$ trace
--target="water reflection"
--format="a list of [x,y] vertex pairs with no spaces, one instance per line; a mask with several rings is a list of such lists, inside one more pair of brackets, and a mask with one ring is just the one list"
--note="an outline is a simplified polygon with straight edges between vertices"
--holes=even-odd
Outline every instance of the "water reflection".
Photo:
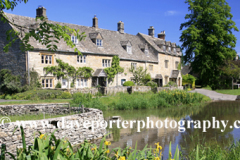
[[146,117],[148,117],[155,122],[159,120],[163,121],[167,118],[178,121],[181,119],[195,120],[199,120],[201,122],[204,120],[208,120],[212,121],[212,117],[216,117],[216,120],[228,120],[228,125],[223,133],[220,129],[224,129],[222,125],[219,129],[207,129],[207,132],[203,133],[201,129],[197,129],[191,128],[182,133],[178,132],[178,128],[172,129],[164,127],[160,129],[142,129],[140,133],[137,132],[137,124],[131,129],[129,128],[125,129],[121,128],[117,128],[116,124],[110,129],[108,129],[109,134],[106,139],[112,142],[111,148],[121,147],[122,148],[129,146],[135,147],[137,141],[137,149],[143,149],[146,145],[154,147],[155,142],[160,142],[160,144],[163,148],[163,154],[166,155],[168,154],[168,146],[171,141],[172,147],[175,151],[176,146],[180,145],[182,149],[186,149],[183,151],[186,153],[191,149],[198,143],[219,143],[222,147],[226,146],[231,142],[240,138],[240,134],[238,129],[228,127],[233,124],[235,120],[240,120],[240,102],[213,102],[209,104],[204,106],[198,106],[171,108],[166,109],[148,110],[119,111],[112,111],[104,112],[105,119],[108,120],[113,116],[121,116],[122,120],[142,120],[146,121]]

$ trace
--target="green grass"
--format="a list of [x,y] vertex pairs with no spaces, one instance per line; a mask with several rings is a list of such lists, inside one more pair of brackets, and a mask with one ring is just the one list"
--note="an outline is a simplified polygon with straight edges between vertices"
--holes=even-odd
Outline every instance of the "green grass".
[[34,104],[49,103],[68,103],[72,100],[70,99],[58,99],[50,100],[52,99],[49,99],[45,100],[34,100],[18,101],[14,101],[0,102],[0,105],[10,105],[25,104]]
[[[226,94],[233,95],[240,95],[240,89],[232,89],[234,90],[230,89],[225,89],[221,90],[214,90],[218,93]],[[211,87],[207,86],[208,87],[203,87],[202,89],[212,90]]]
[[[43,115],[45,114],[31,115],[20,115],[12,116],[8,116],[11,120],[11,122],[21,121],[32,120],[39,120],[43,119],[54,118],[61,117],[69,115],[73,115],[75,113],[68,113],[70,114],[66,114],[56,115],[47,114]],[[8,123],[7,121],[6,123]]]

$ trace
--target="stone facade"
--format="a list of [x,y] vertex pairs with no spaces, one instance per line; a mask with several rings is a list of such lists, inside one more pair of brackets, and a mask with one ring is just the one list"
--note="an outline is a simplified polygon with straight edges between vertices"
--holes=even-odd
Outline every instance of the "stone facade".
[[[101,124],[104,120],[102,111],[97,109],[85,108],[85,113],[78,114],[70,116],[49,119],[45,119],[44,122],[40,120],[32,121],[24,121],[25,127],[24,125],[25,139],[28,146],[33,144],[34,137],[39,136],[38,130],[43,134],[51,133],[56,130],[55,135],[58,138],[62,138],[66,139],[73,145],[81,143],[86,139],[89,140],[101,138],[105,135],[106,131],[103,125],[98,125],[100,126],[95,125],[97,123]],[[5,143],[7,147],[7,151],[11,153],[16,154],[16,148],[22,148],[22,144],[20,128],[18,127],[14,133],[15,127],[19,126],[19,122],[7,123],[9,124],[0,125],[0,146]],[[93,126],[92,124],[83,124],[87,121],[91,122],[95,121]],[[75,126],[72,128],[70,127],[72,122]],[[92,127],[94,127],[94,131],[93,133]],[[30,122],[33,126],[31,128]]]
[[[148,70],[153,80],[157,81],[159,86],[167,84],[170,80],[176,82],[178,86],[182,85],[181,71],[176,77],[172,77],[172,72],[177,70],[177,63],[180,63],[182,54],[176,44],[168,41],[165,41],[165,32],[160,34],[164,34],[158,38],[153,36],[140,33],[133,35],[124,33],[124,27],[117,31],[112,31],[99,28],[97,23],[91,27],[83,26],[52,21],[48,20],[48,22],[55,24],[66,25],[74,29],[78,29],[82,32],[85,32],[86,36],[85,40],[80,42],[76,43],[76,47],[82,52],[83,56],[87,56],[85,60],[81,62],[78,60],[78,56],[74,49],[67,46],[62,39],[57,45],[58,49],[56,52],[48,52],[46,47],[33,39],[30,40],[30,44],[34,47],[34,51],[30,51],[26,53],[19,54],[19,44],[13,45],[8,55],[4,55],[2,60],[9,63],[0,63],[0,69],[4,68],[8,68],[20,74],[29,70],[33,69],[39,73],[40,77],[43,81],[47,79],[48,84],[51,79],[51,85],[43,86],[49,88],[54,88],[58,81],[52,74],[45,74],[44,67],[57,65],[56,59],[60,59],[65,62],[70,64],[76,68],[85,66],[93,68],[94,71],[105,68],[110,66],[103,63],[105,61],[111,64],[113,55],[119,56],[120,60],[120,66],[124,68],[124,73],[120,73],[115,76],[114,80],[110,82],[104,77],[93,77],[86,79],[79,77],[79,81],[76,81],[75,88],[90,88],[95,86],[95,81],[96,83],[106,87],[120,86],[126,81],[132,80],[133,76],[129,71],[132,65],[138,67],[140,66]],[[16,23],[29,28],[38,26],[34,18],[20,16],[6,13],[7,16]],[[2,35],[0,41],[5,42],[0,45],[4,45],[6,44],[4,35],[7,29],[12,27],[8,24],[2,24],[4,29],[1,28],[1,33]],[[60,79],[60,83],[62,84],[62,88],[70,88],[71,79]],[[43,56],[51,57],[51,63],[45,63],[45,60],[41,61]],[[96,43],[96,39],[100,39],[102,41],[102,45],[98,46]],[[127,51],[126,45],[131,48],[131,52]],[[152,28],[154,33],[154,27],[150,27]]]

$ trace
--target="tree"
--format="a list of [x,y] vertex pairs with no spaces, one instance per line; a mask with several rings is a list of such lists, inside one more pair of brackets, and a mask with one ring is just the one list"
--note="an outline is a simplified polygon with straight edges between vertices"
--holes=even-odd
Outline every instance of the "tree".
[[6,32],[7,40],[10,42],[5,46],[4,47],[4,52],[8,52],[11,46],[16,40],[20,38],[21,40],[21,50],[24,51],[33,50],[33,46],[30,45],[29,42],[32,38],[47,47],[49,51],[55,51],[58,49],[57,44],[62,39],[64,40],[69,47],[74,48],[76,53],[77,51],[80,56],[81,53],[77,48],[75,44],[71,41],[71,35],[73,35],[77,37],[79,41],[83,40],[86,36],[84,32],[80,33],[79,30],[73,29],[67,26],[62,26],[58,24],[56,24],[48,23],[47,19],[43,17],[37,17],[36,20],[39,23],[37,29],[32,28],[28,28],[24,26],[20,26],[19,24],[15,24],[14,21],[9,20],[7,16],[5,15],[3,10],[14,10],[14,9],[18,4],[22,2],[26,3],[29,1],[27,0],[0,0],[0,17],[2,22],[11,24],[13,26],[12,29],[11,29]]
[[81,77],[88,78],[92,76],[93,70],[92,68],[88,67],[79,67],[75,68],[75,67],[68,64],[59,59],[56,59],[56,62],[59,64],[56,66],[52,66],[44,67],[45,72],[46,70],[46,75],[50,73],[51,73],[55,76],[56,76],[59,81],[61,77],[62,78],[67,79],[72,79],[72,83],[74,86],[75,81],[77,77]]
[[226,76],[231,78],[232,80],[232,89],[234,89],[233,83],[234,79],[239,79],[240,75],[240,67],[236,64],[234,64],[234,61],[226,61],[226,65],[222,68],[221,68],[223,72]]
[[149,81],[150,79],[151,81],[151,77],[149,73],[147,73],[147,69],[143,69],[143,67],[139,66],[141,67],[137,67],[136,69],[133,67],[130,68],[129,71],[130,72],[133,74],[133,81],[134,81],[136,85],[143,85]]
[[[208,85],[214,90],[220,87],[219,85],[223,72],[220,68],[224,67],[226,60],[232,60],[236,56],[233,48],[235,47],[236,43],[236,38],[232,32],[234,31],[238,31],[234,21],[232,19],[233,16],[230,12],[231,8],[225,0],[185,0],[189,5],[188,10],[192,12],[184,17],[189,21],[181,24],[180,30],[183,30],[180,39],[181,42],[183,42],[182,49],[185,49],[184,63],[191,62],[191,67],[193,72],[199,74],[202,81],[202,85]],[[183,28],[187,28],[184,31]]]

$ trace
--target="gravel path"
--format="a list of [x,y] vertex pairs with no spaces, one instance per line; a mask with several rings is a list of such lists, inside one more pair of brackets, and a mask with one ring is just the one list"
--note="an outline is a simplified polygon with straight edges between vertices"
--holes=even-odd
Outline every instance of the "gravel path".
[[189,91],[191,92],[195,92],[205,95],[209,97],[213,100],[226,100],[235,101],[237,96],[236,95],[232,95],[217,93],[217,92],[205,89],[196,89],[193,91]]

